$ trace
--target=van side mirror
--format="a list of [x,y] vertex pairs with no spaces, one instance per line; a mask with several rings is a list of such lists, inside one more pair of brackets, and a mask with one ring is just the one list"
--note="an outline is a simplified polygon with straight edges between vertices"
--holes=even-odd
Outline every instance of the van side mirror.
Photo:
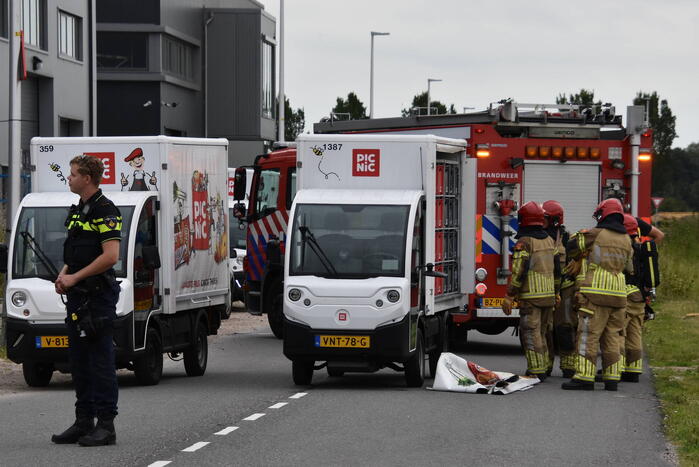
[[148,246],[143,246],[142,251],[142,255],[144,267],[151,270],[160,269],[161,265],[160,257],[158,247],[154,245],[150,245]]
[[428,263],[425,265],[425,269],[423,273],[425,277],[426,276],[440,278],[447,278],[448,276],[447,274],[439,271],[435,271],[434,269],[434,265],[432,263]]
[[233,196],[236,201],[241,201],[245,200],[246,192],[245,194],[246,183],[246,179],[247,173],[245,167],[240,167],[236,169],[234,179],[234,192]]
[[0,244],[0,273],[7,273],[8,269],[8,246],[5,244]]

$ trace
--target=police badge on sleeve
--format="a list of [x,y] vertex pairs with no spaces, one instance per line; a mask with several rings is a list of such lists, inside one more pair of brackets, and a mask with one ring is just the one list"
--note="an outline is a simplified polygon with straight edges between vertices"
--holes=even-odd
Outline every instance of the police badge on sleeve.
[[114,216],[104,217],[104,223],[107,228],[111,230],[113,230],[117,228],[118,222],[117,217]]

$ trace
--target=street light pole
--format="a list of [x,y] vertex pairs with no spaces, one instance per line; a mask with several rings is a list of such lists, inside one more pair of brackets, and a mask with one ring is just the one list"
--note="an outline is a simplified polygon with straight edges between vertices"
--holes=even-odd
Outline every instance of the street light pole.
[[427,91],[427,116],[431,115],[430,98],[430,87],[432,82],[440,82],[443,80],[441,79],[436,79],[428,78],[427,83],[428,84]]
[[280,21],[279,44],[279,87],[278,110],[278,141],[283,142],[285,139],[285,107],[284,84],[284,0],[280,0],[280,6],[279,17]]
[[370,105],[369,114],[369,119],[373,118],[374,104],[373,106],[374,94],[374,36],[381,36],[390,35],[390,33],[383,32],[379,32],[371,31],[371,49],[370,72],[370,100],[369,107]]

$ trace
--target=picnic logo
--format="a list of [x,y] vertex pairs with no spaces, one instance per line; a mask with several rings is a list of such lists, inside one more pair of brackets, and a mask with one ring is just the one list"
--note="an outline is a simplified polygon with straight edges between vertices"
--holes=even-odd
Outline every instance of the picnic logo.
[[352,154],[352,176],[369,176],[376,177],[380,176],[380,149],[353,149]]

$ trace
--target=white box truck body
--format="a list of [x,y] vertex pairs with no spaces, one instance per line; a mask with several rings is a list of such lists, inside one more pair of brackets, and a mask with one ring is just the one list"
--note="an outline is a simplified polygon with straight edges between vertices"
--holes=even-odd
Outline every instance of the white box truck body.
[[[9,243],[7,282],[7,346],[9,359],[24,365],[25,377],[30,385],[46,385],[54,369],[66,371],[67,343],[64,320],[66,312],[60,296],[56,294],[46,266],[31,247],[27,235],[58,271],[63,267],[63,243],[66,237],[65,219],[70,205],[78,203],[78,196],[70,192],[67,182],[71,160],[75,155],[85,154],[103,159],[105,170],[100,186],[104,194],[120,209],[123,219],[119,260],[114,269],[122,291],[116,309],[114,336],[118,366],[133,369],[142,384],[156,384],[160,379],[163,353],[183,353],[187,375],[204,374],[207,361],[207,335],[215,334],[220,324],[220,317],[230,305],[228,258],[229,252],[227,194],[227,141],[222,139],[154,137],[33,138],[31,146],[32,173],[32,192],[22,200],[15,218]],[[147,267],[146,252],[157,253],[161,267]]]
[[292,362],[292,373],[296,384],[309,384],[314,369],[326,366],[330,375],[340,375],[347,371],[374,371],[386,367],[405,371],[408,386],[422,386],[425,354],[429,354],[431,370],[448,340],[446,333],[449,311],[463,307],[474,288],[475,220],[475,161],[465,155],[465,141],[430,136],[374,135],[303,135],[297,142],[298,191],[292,206],[286,245],[284,287],[284,353]]

